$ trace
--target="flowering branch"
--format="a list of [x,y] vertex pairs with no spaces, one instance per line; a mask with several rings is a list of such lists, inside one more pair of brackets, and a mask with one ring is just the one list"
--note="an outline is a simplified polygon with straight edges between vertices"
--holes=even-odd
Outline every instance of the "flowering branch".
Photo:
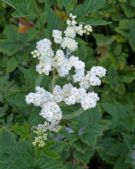
[[[37,135],[33,144],[42,147],[44,146],[47,139],[47,132],[49,131],[58,132],[60,128],[59,124],[62,118],[65,119],[70,119],[76,117],[81,114],[86,110],[95,107],[99,98],[97,94],[93,91],[89,91],[92,87],[101,85],[101,78],[105,76],[106,72],[106,69],[100,66],[94,66],[88,71],[85,70],[85,63],[80,60],[79,57],[73,55],[72,53],[78,49],[78,42],[74,39],[77,35],[81,36],[85,34],[89,35],[92,31],[91,25],[84,25],[76,23],[76,16],[70,14],[67,22],[67,26],[64,32],[57,30],[53,30],[52,35],[55,44],[59,44],[60,48],[56,50],[52,49],[52,42],[48,39],[43,39],[37,42],[36,49],[32,53],[33,57],[38,59],[40,63],[36,66],[36,70],[39,74],[48,75],[53,71],[53,75],[51,87],[51,92],[48,91],[38,86],[35,93],[30,93],[26,96],[26,100],[27,104],[33,104],[36,106],[41,107],[41,112],[39,113],[45,120],[45,124],[40,124],[36,127],[35,134]],[[59,104],[64,102],[67,105],[74,105],[78,103],[82,106],[78,111],[73,113],[69,115],[63,115],[62,111]],[[63,86],[55,85],[56,75],[60,77],[68,77],[68,75],[72,76],[72,83],[68,83]],[[74,70],[74,74],[71,73],[71,70]]]

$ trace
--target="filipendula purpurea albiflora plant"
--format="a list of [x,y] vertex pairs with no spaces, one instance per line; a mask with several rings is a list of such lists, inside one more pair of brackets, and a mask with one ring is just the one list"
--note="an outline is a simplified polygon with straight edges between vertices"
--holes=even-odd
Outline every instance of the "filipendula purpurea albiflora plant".
[[[89,25],[84,25],[76,23],[76,16],[70,14],[67,22],[67,26],[64,32],[57,30],[53,30],[52,35],[55,44],[59,45],[59,50],[58,48],[55,52],[52,48],[52,43],[49,39],[45,38],[37,42],[35,50],[31,52],[34,58],[38,58],[39,63],[36,67],[36,71],[40,74],[48,75],[52,71],[57,73],[59,77],[66,77],[70,74],[72,68],[74,68],[74,73],[72,76],[72,83],[68,83],[63,86],[53,84],[51,91],[48,91],[38,86],[37,85],[35,93],[30,93],[26,96],[26,100],[27,104],[32,104],[41,107],[40,116],[42,116],[45,120],[44,124],[40,124],[35,128],[34,132],[36,136],[34,142],[33,140],[33,145],[36,145],[40,147],[44,146],[47,139],[47,132],[58,132],[60,129],[60,122],[62,118],[62,111],[60,107],[60,103],[63,102],[67,105],[73,105],[80,102],[82,112],[87,109],[94,108],[99,100],[98,94],[93,91],[89,91],[89,89],[92,89],[92,86],[101,86],[101,80],[100,78],[104,77],[106,73],[106,69],[100,66],[93,66],[89,71],[85,72],[85,63],[80,60],[78,56],[74,56],[73,54],[78,48],[78,43],[75,39],[77,35],[81,36],[85,34],[89,35],[92,31],[92,27]],[[74,87],[76,86],[72,84],[77,84],[77,82],[79,87]]]

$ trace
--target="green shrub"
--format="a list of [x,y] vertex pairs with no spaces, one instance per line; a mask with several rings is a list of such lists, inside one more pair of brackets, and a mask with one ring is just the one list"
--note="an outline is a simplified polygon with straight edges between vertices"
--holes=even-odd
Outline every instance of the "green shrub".
[[[94,168],[113,169],[128,169],[135,168],[135,103],[135,57],[135,0],[53,0],[3,0],[0,4],[0,29],[3,31],[0,34],[0,53],[1,51],[0,77],[0,169],[83,169],[88,168],[88,164],[92,169],[93,162],[98,164]],[[89,24],[93,27],[93,32],[88,36],[79,37],[78,40],[80,46],[76,53],[86,64],[87,71],[92,65],[99,65],[107,68],[107,75],[103,80],[102,87],[94,89],[100,94],[100,100],[95,108],[86,111],[79,116],[69,119],[63,119],[61,123],[62,128],[59,133],[50,136],[46,143],[45,147],[41,148],[32,146],[33,136],[32,127],[44,121],[38,114],[38,108],[25,104],[25,95],[34,90],[35,86],[41,85],[47,89],[49,87],[52,76],[39,76],[35,69],[37,62],[30,54],[35,47],[37,41],[45,37],[50,38],[51,31],[58,28],[63,30],[66,27],[64,23],[71,12],[77,16],[78,22]],[[65,107],[65,112],[69,114],[74,111],[74,107]],[[66,83],[66,79],[59,79],[60,84]]]

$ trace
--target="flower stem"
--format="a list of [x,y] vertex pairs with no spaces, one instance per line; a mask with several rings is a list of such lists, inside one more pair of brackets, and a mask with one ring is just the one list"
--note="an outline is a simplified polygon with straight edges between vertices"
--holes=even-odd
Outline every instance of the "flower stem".
[[62,119],[70,119],[80,116],[84,111],[81,107],[80,109],[70,114],[64,115],[63,115]]
[[51,91],[53,92],[53,90],[56,80],[56,71],[54,69],[52,76]]
[[40,86],[41,83],[44,77],[44,75],[38,75],[38,76],[35,83],[36,86]]

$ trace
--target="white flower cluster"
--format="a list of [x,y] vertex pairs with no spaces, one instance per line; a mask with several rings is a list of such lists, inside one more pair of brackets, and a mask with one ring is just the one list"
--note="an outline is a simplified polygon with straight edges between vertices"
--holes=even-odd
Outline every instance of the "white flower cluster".
[[78,88],[74,87],[73,85],[69,83],[70,84],[65,84],[61,89],[61,87],[57,85],[55,86],[53,91],[54,99],[58,102],[59,102],[63,101],[65,104],[70,105],[74,105],[76,103],[80,103],[82,108],[85,110],[87,110],[87,109],[95,107],[97,102],[99,99],[98,95],[96,93],[92,92],[87,92],[85,88],[80,88],[82,87]]
[[90,71],[89,70],[80,82],[80,86],[85,88],[88,89],[91,87],[89,86],[100,86],[101,84],[101,80],[100,78],[104,77],[106,74],[106,69],[100,66],[93,66]]
[[[81,24],[77,25],[77,23],[75,19],[76,17],[71,14],[70,13],[69,18],[67,21],[67,26],[62,37],[62,31],[58,30],[53,30],[52,36],[54,40],[54,44],[55,43],[60,45],[60,49],[58,49],[55,53],[52,49],[52,44],[50,40],[45,38],[39,41],[36,46],[36,50],[35,50],[31,52],[34,58],[38,58],[39,59],[39,63],[36,67],[36,71],[40,74],[50,75],[49,74],[49,72],[53,71],[55,68],[59,74],[59,76],[66,76],[74,65],[71,64],[72,60],[69,60],[68,56],[73,52],[77,50],[78,48],[78,44],[75,40],[76,35],[78,34],[82,36],[84,34],[88,34],[93,31],[90,25],[86,25],[84,26]],[[80,67],[82,63],[84,68],[85,64],[80,61],[79,62]],[[79,71],[75,77],[76,80],[80,73]],[[76,59],[76,66],[77,64],[78,59],[79,60],[76,56],[75,61]],[[66,51],[64,55],[64,50]],[[81,68],[82,67],[78,68],[81,69]]]
[[92,31],[92,27],[90,25],[86,25],[80,24],[77,26],[77,23],[75,19],[77,19],[75,18],[77,17],[72,14],[70,14],[69,17],[68,21],[67,19],[67,24],[68,26],[64,33],[66,33],[64,34],[72,38],[75,38],[76,34],[79,34],[81,37],[84,33],[85,34],[89,35]]
[[58,124],[60,121],[62,117],[62,112],[60,108],[56,102],[55,101],[53,94],[52,94],[44,89],[40,87],[36,87],[36,92],[34,93],[30,93],[26,96],[26,100],[27,104],[31,104],[32,103],[33,105],[41,107],[41,110],[40,115],[44,118],[49,122],[54,125],[54,124]]
[[85,63],[80,60],[78,56],[75,56],[71,53],[78,49],[78,44],[75,38],[78,35],[89,34],[93,31],[90,25],[84,25],[76,23],[76,16],[70,14],[67,22],[67,26],[64,32],[57,30],[53,30],[52,36],[54,40],[54,43],[58,44],[60,48],[54,51],[52,48],[52,44],[50,40],[46,38],[37,42],[36,49],[32,53],[33,57],[39,59],[39,63],[36,67],[37,73],[42,74],[49,75],[50,72],[55,70],[60,77],[65,77],[70,74],[74,83],[79,85],[74,85],[70,83],[66,84],[63,86],[57,85],[53,86],[52,92],[49,92],[44,89],[40,87],[36,87],[35,93],[30,93],[26,96],[26,100],[27,104],[32,104],[41,107],[40,115],[47,121],[43,124],[41,124],[36,128],[35,132],[37,135],[33,144],[35,145],[37,144],[42,147],[47,139],[47,131],[52,131],[57,132],[59,128],[59,124],[62,118],[62,111],[59,105],[60,102],[64,102],[67,105],[73,105],[79,103],[84,110],[90,109],[95,107],[99,99],[98,95],[94,91],[90,92],[91,86],[101,86],[101,78],[105,76],[106,72],[106,69],[100,66],[93,66],[90,70],[86,72],[85,67]]
[[46,139],[47,141],[47,135],[48,137],[47,131],[51,131],[58,132],[59,131],[61,127],[59,125],[55,125],[55,126],[51,124],[51,125],[47,122],[45,120],[44,124],[40,124],[36,127],[34,128],[34,132],[36,135],[34,141],[32,142],[35,147],[36,145],[40,147],[44,147],[45,145]]
[[54,57],[54,52],[51,47],[51,43],[50,40],[45,38],[46,39],[40,40],[38,43],[37,41],[36,50],[33,51],[32,54],[35,59],[37,57],[39,59],[39,63],[36,67],[36,71],[40,74],[45,73],[47,75],[49,75],[49,73],[52,69],[51,67],[52,59],[53,55]]

